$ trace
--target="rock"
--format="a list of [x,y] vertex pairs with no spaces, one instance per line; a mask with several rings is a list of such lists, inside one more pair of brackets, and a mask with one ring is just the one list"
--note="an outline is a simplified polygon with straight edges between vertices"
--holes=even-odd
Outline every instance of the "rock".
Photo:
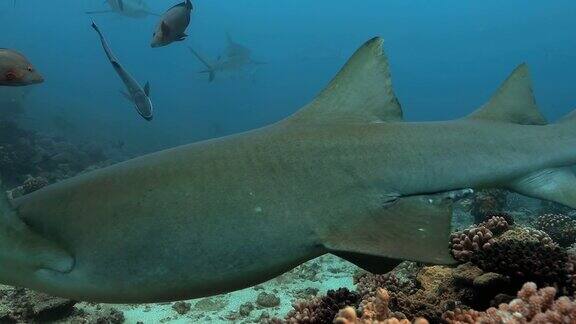
[[259,306],[267,308],[271,307],[275,307],[280,305],[280,299],[276,295],[267,293],[265,292],[260,292],[258,296],[256,302]]
[[178,314],[183,315],[187,313],[191,310],[191,304],[186,302],[180,301],[179,302],[175,302],[172,306],[172,307]]
[[68,317],[74,310],[75,301],[49,296],[45,294],[35,292],[21,288],[3,287],[0,290],[0,322],[44,322],[62,319]]
[[423,289],[427,291],[436,291],[440,290],[451,282],[453,274],[453,269],[447,267],[439,266],[431,266],[429,267],[425,267],[418,273],[417,278]]
[[226,303],[222,299],[216,298],[204,298],[197,302],[194,306],[194,308],[200,311],[207,312],[211,312],[218,311],[226,307]]
[[479,277],[483,274],[483,270],[482,270],[473,264],[469,262],[458,266],[454,271],[454,278],[457,283],[469,285],[473,283],[475,278]]
[[473,286],[480,289],[501,287],[508,284],[511,280],[509,278],[503,275],[496,273],[492,272],[488,272],[481,275],[475,278],[473,281]]
[[239,311],[240,316],[245,317],[249,316],[252,311],[254,310],[255,306],[250,302],[246,302],[240,306]]

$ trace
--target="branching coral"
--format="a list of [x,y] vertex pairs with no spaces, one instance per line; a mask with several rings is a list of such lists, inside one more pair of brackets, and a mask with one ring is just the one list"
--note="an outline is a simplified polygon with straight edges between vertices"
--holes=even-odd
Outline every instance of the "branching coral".
[[390,296],[386,289],[381,288],[376,291],[376,295],[369,300],[371,301],[366,301],[361,317],[359,318],[355,309],[351,307],[347,307],[341,310],[334,321],[335,324],[408,324],[412,323],[417,324],[428,324],[427,320],[419,318],[412,322],[404,318],[400,319],[396,318],[389,308]]
[[354,306],[358,304],[359,299],[359,295],[344,288],[341,288],[335,291],[328,291],[327,295],[319,298],[315,298],[310,301],[297,302],[293,306],[293,310],[289,312],[285,319],[285,323],[302,324],[314,324],[331,323],[334,319],[339,310],[348,306]]
[[459,232],[451,234],[450,248],[454,257],[461,262],[469,261],[473,255],[481,250],[490,248],[493,243],[494,245],[493,234],[489,229],[482,225]]
[[515,228],[508,231],[496,238],[489,248],[483,249],[473,254],[470,260],[484,270],[498,273],[509,276],[518,281],[524,281],[531,280],[543,284],[550,284],[557,283],[559,278],[565,277],[565,271],[567,259],[567,253],[553,242],[545,233],[527,228]]
[[536,284],[531,282],[525,284],[517,294],[517,298],[506,304],[502,304],[497,308],[490,308],[484,312],[480,312],[472,310],[459,310],[446,312],[443,317],[444,321],[450,324],[500,323],[519,324],[531,323],[536,324],[542,324],[549,323],[551,324],[576,323],[576,302],[575,302],[564,296],[555,300],[556,292],[556,288],[548,287],[538,290]]

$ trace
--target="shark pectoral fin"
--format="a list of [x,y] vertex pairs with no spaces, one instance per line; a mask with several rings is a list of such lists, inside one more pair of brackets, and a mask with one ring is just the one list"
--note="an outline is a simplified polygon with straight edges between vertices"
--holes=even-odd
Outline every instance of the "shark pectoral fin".
[[402,262],[401,260],[393,259],[362,254],[358,253],[345,252],[339,251],[341,252],[333,252],[331,253],[354,264],[360,268],[371,273],[376,274],[384,274],[390,272]]
[[3,272],[8,271],[12,268],[17,269],[30,269],[34,270],[43,269],[48,269],[60,272],[69,272],[72,268],[74,264],[74,260],[72,256],[56,244],[42,237],[34,232],[19,218],[5,195],[2,193],[0,199],[0,266]]
[[[363,268],[381,271],[385,271],[394,265],[396,261],[407,260],[437,264],[451,264],[455,262],[449,251],[449,239],[451,231],[451,224],[453,200],[459,198],[457,194],[451,193],[444,193],[435,195],[401,197],[395,202],[377,209],[371,208],[350,216],[356,218],[351,220],[350,224],[342,224],[342,227],[332,225],[324,235],[324,245],[330,253],[341,256]],[[378,261],[383,263],[378,266]]]
[[526,64],[520,64],[504,82],[486,105],[477,110],[467,117],[467,119],[487,120],[498,121],[528,125],[543,125],[547,124],[545,117],[541,114],[537,106],[533,93],[533,89],[528,67]]
[[547,200],[559,203],[572,208],[576,208],[576,176],[572,170],[568,167],[558,168],[548,169],[536,172],[515,181],[508,185],[507,188],[518,193],[535,198]]
[[306,123],[319,123],[324,124],[328,123],[341,122],[349,123],[354,122],[366,123],[388,121],[402,121],[403,115],[399,102],[393,90],[389,65],[383,50],[383,39],[375,38],[366,43],[359,49],[355,53],[330,83],[312,102],[285,121],[289,123],[299,124]]

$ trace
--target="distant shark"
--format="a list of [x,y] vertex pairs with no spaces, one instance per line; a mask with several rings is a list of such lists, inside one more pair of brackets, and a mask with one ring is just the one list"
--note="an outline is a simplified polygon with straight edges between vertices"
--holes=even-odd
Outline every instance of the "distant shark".
[[149,7],[144,0],[108,0],[104,1],[109,5],[111,9],[107,10],[88,11],[85,13],[90,14],[115,13],[125,16],[135,18],[141,18],[152,15],[153,16],[159,16],[159,15],[150,11]]
[[240,70],[245,67],[252,64],[257,65],[266,64],[264,63],[253,60],[251,56],[251,50],[244,46],[236,42],[227,33],[227,46],[224,52],[224,55],[219,57],[214,63],[210,62],[199,54],[197,51],[190,47],[189,48],[190,52],[207,68],[199,72],[208,74],[210,82],[214,80],[216,76],[216,73],[236,71]]
[[442,264],[454,262],[448,249],[453,200],[470,192],[469,188],[498,187],[576,207],[576,178],[568,167],[576,163],[576,113],[551,126],[537,110],[526,65],[519,66],[486,105],[464,119],[441,122],[406,122],[392,87],[390,73],[381,38],[372,39],[360,48],[318,97],[291,117],[261,129],[166,150],[95,171],[55,184],[13,201],[0,200],[0,283],[26,287],[77,300],[131,303],[169,301],[220,294],[261,283],[325,253],[333,253],[375,273],[384,273],[403,260]]

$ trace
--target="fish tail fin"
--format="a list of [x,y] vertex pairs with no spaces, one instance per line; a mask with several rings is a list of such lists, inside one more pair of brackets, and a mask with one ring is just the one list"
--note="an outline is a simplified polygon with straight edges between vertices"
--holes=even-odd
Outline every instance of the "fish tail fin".
[[212,82],[215,78],[215,74],[216,72],[212,65],[196,51],[191,47],[188,47],[190,52],[208,69],[200,71],[198,72],[201,73],[208,73],[209,77],[209,81]]
[[203,74],[208,74],[209,82],[211,82],[215,80],[216,72],[213,70],[204,70],[197,72]]

